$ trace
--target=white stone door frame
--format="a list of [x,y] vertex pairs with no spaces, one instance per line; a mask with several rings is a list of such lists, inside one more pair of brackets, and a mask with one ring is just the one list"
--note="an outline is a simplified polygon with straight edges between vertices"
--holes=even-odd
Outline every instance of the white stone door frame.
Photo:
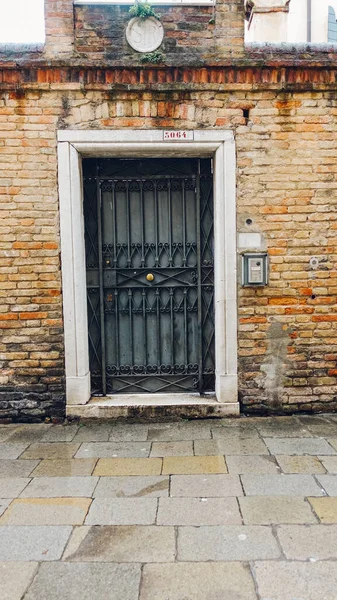
[[214,269],[216,382],[215,391],[217,400],[222,403],[238,404],[237,365],[237,300],[236,249],[236,169],[234,137],[232,131],[208,130],[197,130],[188,133],[188,140],[165,141],[163,130],[62,130],[58,131],[58,162],[61,248],[65,349],[66,389],[67,405],[86,404],[90,398],[90,383],[88,337],[83,202],[82,157],[127,157],[131,158],[146,157],[212,157],[214,162],[214,241],[215,260]]

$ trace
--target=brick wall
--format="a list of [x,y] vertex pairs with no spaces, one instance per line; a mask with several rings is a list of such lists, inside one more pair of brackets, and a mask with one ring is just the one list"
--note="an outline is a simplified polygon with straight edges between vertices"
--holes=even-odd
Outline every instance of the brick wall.
[[[270,284],[262,289],[239,288],[239,326],[240,397],[244,410],[261,411],[273,409],[286,411],[335,409],[337,393],[337,219],[336,215],[337,161],[335,146],[337,127],[337,101],[333,90],[281,92],[276,89],[252,90],[251,84],[234,83],[229,90],[218,84],[204,84],[204,89],[139,90],[136,83],[132,89],[97,89],[97,84],[63,84],[34,82],[22,85],[20,91],[3,91],[1,97],[1,178],[0,182],[1,204],[0,288],[1,292],[0,329],[1,390],[0,417],[36,418],[63,413],[63,350],[57,185],[56,132],[57,128],[121,128],[125,127],[234,128],[237,148],[238,230],[261,232],[270,256]],[[309,262],[312,255],[319,259],[318,269],[312,269]],[[243,116],[243,109],[249,110],[248,118]]]

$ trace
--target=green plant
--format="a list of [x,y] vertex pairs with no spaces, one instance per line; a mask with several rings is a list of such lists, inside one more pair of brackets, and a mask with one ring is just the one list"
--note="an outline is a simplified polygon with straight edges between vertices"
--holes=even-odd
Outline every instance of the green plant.
[[148,18],[153,17],[160,20],[160,15],[156,13],[150,3],[146,0],[135,0],[134,5],[130,7],[129,11],[132,17],[137,17],[143,20]]
[[155,51],[149,53],[143,54],[140,58],[140,62],[142,63],[146,63],[157,64],[163,62],[164,58],[164,55],[159,51]]

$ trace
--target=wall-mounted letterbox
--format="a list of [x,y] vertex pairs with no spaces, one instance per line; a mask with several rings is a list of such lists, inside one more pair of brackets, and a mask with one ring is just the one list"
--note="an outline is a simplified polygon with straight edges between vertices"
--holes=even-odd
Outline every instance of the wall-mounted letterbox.
[[263,286],[267,285],[268,279],[268,257],[267,253],[252,253],[242,253],[242,286]]

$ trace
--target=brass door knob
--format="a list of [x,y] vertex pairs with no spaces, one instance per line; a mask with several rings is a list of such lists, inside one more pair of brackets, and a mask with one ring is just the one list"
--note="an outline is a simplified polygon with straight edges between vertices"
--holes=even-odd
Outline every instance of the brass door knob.
[[152,273],[148,273],[146,276],[146,280],[151,282],[152,281],[154,280],[154,275]]

